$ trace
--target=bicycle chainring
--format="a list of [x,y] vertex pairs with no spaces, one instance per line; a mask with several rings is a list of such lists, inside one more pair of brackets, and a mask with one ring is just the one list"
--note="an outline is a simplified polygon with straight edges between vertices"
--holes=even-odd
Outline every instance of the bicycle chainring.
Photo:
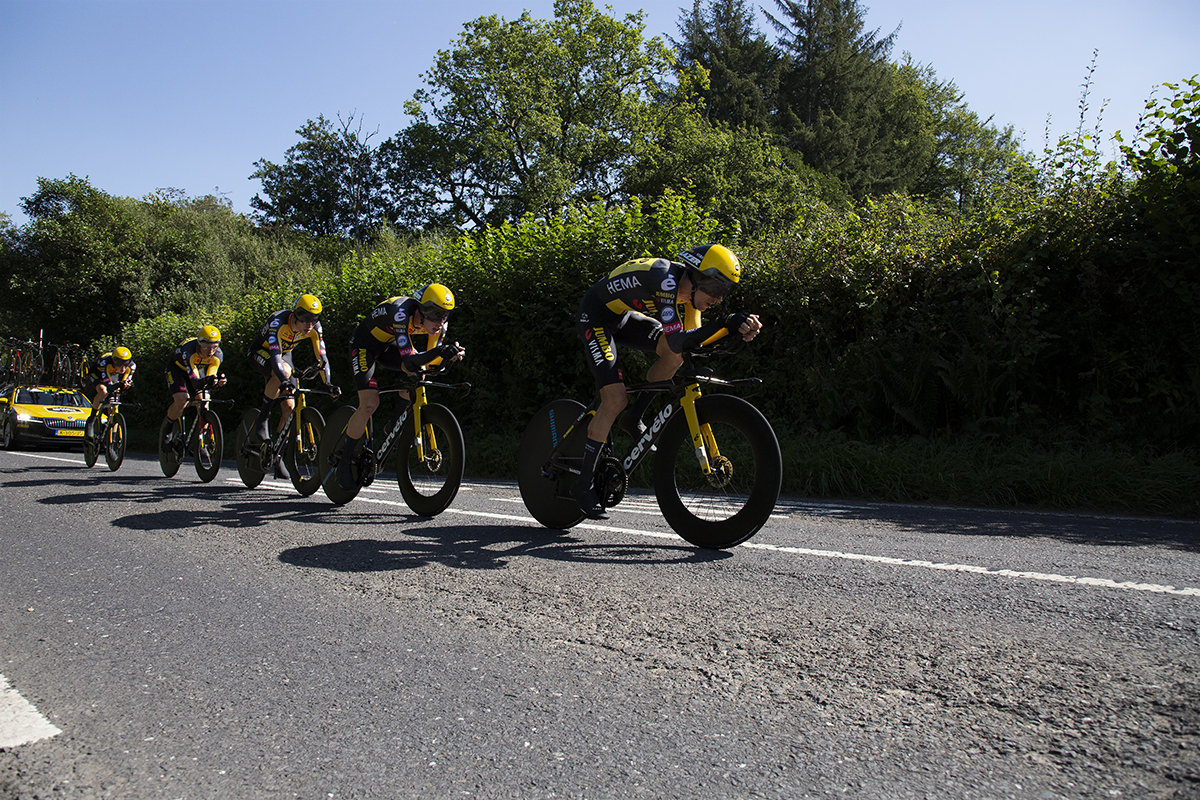
[[360,487],[365,488],[371,485],[375,479],[376,469],[376,460],[374,451],[369,447],[364,447],[359,459],[359,481]]
[[595,476],[594,485],[602,505],[606,508],[614,507],[622,501],[628,487],[628,475],[619,461],[610,457],[603,457],[598,460]]

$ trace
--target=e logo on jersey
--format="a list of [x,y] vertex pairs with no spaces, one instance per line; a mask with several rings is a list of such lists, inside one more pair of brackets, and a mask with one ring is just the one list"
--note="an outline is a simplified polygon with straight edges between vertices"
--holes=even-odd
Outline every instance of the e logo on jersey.
[[677,288],[677,284],[674,276],[668,275],[663,281],[661,285],[662,290],[668,292],[674,291]]

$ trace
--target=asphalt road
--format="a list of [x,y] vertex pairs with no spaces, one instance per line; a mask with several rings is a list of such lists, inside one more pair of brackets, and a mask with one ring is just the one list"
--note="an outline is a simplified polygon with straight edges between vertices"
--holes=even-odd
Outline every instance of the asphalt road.
[[412,516],[393,484],[377,484],[343,509],[272,480],[247,491],[229,462],[213,484],[201,484],[187,465],[168,481],[152,459],[131,455],[119,472],[84,467],[78,454],[4,452],[0,454],[0,675],[61,734],[0,748],[0,798],[1118,798],[1200,798],[1200,525],[1191,522],[784,500],[770,524],[749,543],[728,552],[698,552],[666,529],[650,497],[630,496],[609,521],[557,533],[530,521],[513,484],[471,482],[436,520]]

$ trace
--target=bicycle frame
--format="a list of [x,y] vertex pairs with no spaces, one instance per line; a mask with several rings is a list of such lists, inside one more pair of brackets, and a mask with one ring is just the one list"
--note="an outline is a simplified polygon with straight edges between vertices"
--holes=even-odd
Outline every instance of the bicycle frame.
[[[286,395],[281,394],[280,399],[287,397],[295,400],[295,406],[290,411],[290,418],[267,443],[269,450],[270,462],[283,453],[286,436],[294,436],[297,443],[314,440],[313,430],[303,430],[303,412],[307,407],[305,395],[312,393],[321,394],[329,394],[328,390],[301,388],[297,388],[292,394]],[[321,373],[326,362],[320,361],[309,366],[296,376],[298,387],[304,382],[311,380]],[[269,463],[267,459],[263,459],[264,465]]]
[[[712,376],[707,369],[693,369],[689,360],[688,367],[673,379],[631,385],[626,389],[630,393],[648,391],[674,394],[672,400],[659,411],[640,438],[633,443],[625,457],[619,460],[626,474],[630,474],[651,453],[671,417],[682,411],[685,417],[696,457],[701,470],[707,476],[711,474],[712,459],[719,458],[720,452],[710,426],[699,422],[695,404],[702,395],[701,384],[733,388],[759,386],[763,382],[758,378],[727,380]],[[564,442],[577,427],[588,424],[598,409],[600,400],[596,400],[578,416],[559,440]],[[605,447],[617,453],[611,430]],[[558,464],[578,476],[581,468]],[[557,449],[543,473],[552,468],[557,458]]]
[[201,421],[204,411],[208,411],[210,406],[215,404],[232,405],[234,400],[215,400],[208,389],[204,389],[190,396],[185,406],[185,414],[187,409],[195,409],[196,413],[192,415],[191,424],[187,429],[183,438],[180,442],[176,442],[176,445],[186,447],[187,443],[191,442]]
[[408,391],[411,393],[409,407],[396,418],[385,429],[384,439],[379,446],[374,465],[375,475],[380,472],[392,454],[403,426],[411,414],[413,422],[414,440],[419,460],[425,461],[427,452],[436,452],[438,448],[433,426],[425,426],[422,422],[422,411],[428,404],[425,390],[429,387],[470,390],[471,386],[468,382],[451,384],[429,380],[423,373],[409,381],[379,390],[380,394]]

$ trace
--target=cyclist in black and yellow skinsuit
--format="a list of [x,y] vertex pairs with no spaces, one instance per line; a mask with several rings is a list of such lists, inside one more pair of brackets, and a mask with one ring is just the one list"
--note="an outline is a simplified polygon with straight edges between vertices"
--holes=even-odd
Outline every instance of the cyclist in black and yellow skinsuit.
[[[184,411],[191,393],[206,388],[225,386],[226,379],[220,368],[223,355],[220,330],[213,325],[204,325],[197,336],[180,342],[164,369],[165,380],[172,397],[172,403],[165,416],[173,422],[178,420]],[[164,450],[170,448],[171,440],[175,433],[175,426],[169,426],[163,442]]]
[[85,437],[89,440],[93,438],[94,422],[100,407],[108,396],[110,387],[115,386],[121,389],[129,389],[132,385],[133,375],[137,367],[128,348],[119,345],[110,353],[103,354],[92,366],[88,374],[88,381],[94,393],[92,401],[92,409],[85,426]]
[[[411,373],[439,360],[449,363],[461,360],[467,352],[458,343],[441,345],[448,331],[448,317],[455,304],[454,294],[443,284],[429,283],[411,297],[392,297],[376,306],[362,321],[351,336],[350,354],[355,386],[358,392],[358,408],[347,424],[343,456],[339,462],[337,479],[343,488],[350,489],[354,482],[352,467],[354,450],[365,433],[367,424],[380,403],[376,367]],[[397,418],[405,409],[404,403],[411,399],[406,391],[401,391],[395,414]],[[424,335],[425,350],[417,350],[412,337]]]
[[[683,350],[700,344],[722,328],[740,334],[747,342],[756,336],[762,327],[757,315],[738,312],[701,325],[700,314],[724,298],[740,279],[741,267],[737,257],[722,244],[697,246],[681,254],[679,263],[662,258],[632,260],[618,267],[588,290],[579,306],[576,326],[601,397],[599,406],[589,425],[580,476],[574,490],[582,511],[593,520],[607,518],[592,484],[597,457],[613,424],[628,404],[624,378],[618,365],[617,345],[656,353],[659,359],[647,370],[647,381],[670,380],[683,364]],[[636,439],[645,428],[640,418],[655,396],[647,392],[640,395],[621,420],[621,426]]]
[[[309,340],[315,357],[324,363],[323,379],[332,396],[337,397],[341,391],[333,385],[319,318],[322,311],[321,300],[310,294],[304,294],[296,300],[291,310],[284,309],[271,315],[256,338],[251,343],[247,354],[251,368],[266,378],[262,402],[253,433],[261,442],[270,439],[268,422],[271,411],[280,394],[281,387],[288,387],[289,393],[297,388],[292,351],[304,340]],[[277,432],[284,429],[296,402],[289,396],[283,399],[283,410]],[[276,458],[275,477],[283,479],[289,477],[281,459]]]

